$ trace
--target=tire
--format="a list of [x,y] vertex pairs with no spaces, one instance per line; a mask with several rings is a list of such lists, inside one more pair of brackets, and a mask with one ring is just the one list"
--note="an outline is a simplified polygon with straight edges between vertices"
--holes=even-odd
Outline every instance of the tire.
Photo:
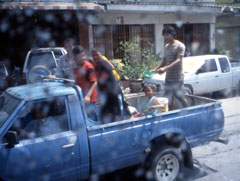
[[30,84],[43,82],[43,78],[40,76],[45,76],[52,75],[51,71],[46,67],[41,65],[39,65],[32,67],[27,73],[27,83]]
[[237,89],[236,93],[237,91],[237,96],[240,96],[240,80],[238,83]]
[[166,145],[155,151],[151,156],[149,162],[149,169],[148,167],[149,172],[146,173],[151,173],[150,175],[152,176],[153,180],[160,181],[171,181],[182,180],[183,178],[183,158],[181,154],[181,151],[176,148],[175,147]]
[[185,95],[192,95],[193,94],[191,89],[189,88],[191,87],[185,86],[184,85],[184,89]]

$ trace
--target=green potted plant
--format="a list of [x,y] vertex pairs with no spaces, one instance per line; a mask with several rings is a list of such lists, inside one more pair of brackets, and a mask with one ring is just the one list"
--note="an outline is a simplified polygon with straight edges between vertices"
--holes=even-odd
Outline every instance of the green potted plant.
[[130,86],[131,92],[138,92],[141,90],[142,86],[142,80],[144,71],[150,70],[157,66],[158,65],[160,60],[160,56],[155,54],[151,51],[145,51],[141,52],[141,49],[139,45],[141,40],[138,36],[134,42],[127,41],[123,42],[120,42],[120,50],[123,51],[124,55],[122,60],[120,62],[120,60],[113,62],[117,70],[124,79],[130,81]]

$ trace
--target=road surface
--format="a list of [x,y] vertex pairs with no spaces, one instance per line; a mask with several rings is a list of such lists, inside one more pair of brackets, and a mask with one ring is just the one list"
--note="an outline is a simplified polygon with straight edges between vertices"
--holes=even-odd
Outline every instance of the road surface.
[[193,171],[187,170],[186,176],[186,180],[203,181],[240,181],[240,97],[234,97],[232,98],[222,99],[222,104],[225,116],[225,122],[224,131],[223,135],[227,137],[229,141],[227,145],[222,144],[214,142],[204,146],[193,148],[194,166]]

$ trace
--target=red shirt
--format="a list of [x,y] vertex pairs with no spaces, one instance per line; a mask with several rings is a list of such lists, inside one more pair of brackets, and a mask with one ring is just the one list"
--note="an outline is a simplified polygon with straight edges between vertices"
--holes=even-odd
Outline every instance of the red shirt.
[[[75,77],[76,84],[80,86],[83,92],[83,96],[85,96],[89,90],[91,86],[91,83],[93,83],[97,81],[97,80],[94,68],[92,64],[85,60],[82,66],[77,68],[73,70]],[[95,88],[92,93],[90,102],[97,102],[98,100],[97,89]]]

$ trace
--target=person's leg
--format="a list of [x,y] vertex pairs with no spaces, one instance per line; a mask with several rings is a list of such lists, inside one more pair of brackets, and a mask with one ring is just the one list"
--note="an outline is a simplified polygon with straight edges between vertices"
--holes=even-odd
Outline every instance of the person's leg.
[[88,103],[84,104],[86,105],[86,111],[88,118],[89,118],[94,121],[98,121],[98,117],[96,103],[95,102],[93,103]]
[[174,110],[175,106],[174,107],[175,104],[174,98],[175,99],[174,93],[173,95],[172,93],[168,95],[169,104],[169,108],[170,112],[172,110]]
[[187,100],[185,96],[185,94],[183,82],[180,82],[176,83],[176,91],[175,93],[176,97],[181,103],[183,107],[188,107],[188,105],[189,105]]
[[103,104],[101,110],[100,115],[101,113],[100,117],[102,122],[105,123],[113,122],[117,119],[114,118],[119,115],[120,115],[120,110],[119,106],[118,97],[117,95],[115,96],[111,94],[108,94],[106,97],[106,101],[104,105]]
[[168,98],[168,102],[169,108],[170,111],[174,109],[174,98],[173,89],[171,83],[166,81],[165,85],[165,89],[164,96],[166,96]]
[[123,117],[125,118],[129,118],[131,115],[130,111],[128,107],[128,104],[125,100],[123,92],[121,88],[120,87],[119,93],[121,96],[123,108]]
[[182,99],[181,100],[181,101],[184,107],[188,107],[189,103],[188,105],[188,102],[186,98]]

